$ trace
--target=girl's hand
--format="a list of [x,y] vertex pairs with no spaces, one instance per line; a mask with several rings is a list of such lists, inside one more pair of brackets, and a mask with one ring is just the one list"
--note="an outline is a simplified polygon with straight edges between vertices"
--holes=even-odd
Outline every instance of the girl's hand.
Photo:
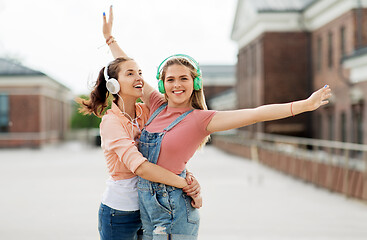
[[198,209],[202,207],[202,198],[201,194],[199,194],[194,197],[191,198],[193,199],[191,203],[191,204],[193,207]]
[[321,106],[326,104],[329,103],[329,100],[328,100],[331,96],[331,90],[329,86],[327,85],[324,86],[324,87],[314,92],[307,100],[308,104],[310,108],[309,110],[311,111],[315,110]]
[[104,37],[106,40],[110,37],[112,36],[112,29],[113,19],[113,15],[112,4],[110,7],[109,18],[107,23],[105,12],[103,14],[103,33]]
[[199,183],[196,179],[191,172],[187,172],[186,177],[186,181],[188,185],[182,189],[188,196],[194,197],[195,195],[199,195],[201,192],[201,188]]

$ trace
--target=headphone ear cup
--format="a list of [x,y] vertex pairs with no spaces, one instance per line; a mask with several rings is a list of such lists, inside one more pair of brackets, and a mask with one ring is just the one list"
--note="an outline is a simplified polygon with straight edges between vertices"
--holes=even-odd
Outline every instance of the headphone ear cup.
[[202,79],[200,77],[196,77],[194,80],[194,90],[201,90],[202,88]]
[[159,80],[158,83],[158,89],[160,93],[164,94],[165,92],[165,90],[163,80]]
[[120,86],[117,80],[113,78],[111,78],[107,80],[106,85],[107,90],[112,94],[117,94],[120,90]]

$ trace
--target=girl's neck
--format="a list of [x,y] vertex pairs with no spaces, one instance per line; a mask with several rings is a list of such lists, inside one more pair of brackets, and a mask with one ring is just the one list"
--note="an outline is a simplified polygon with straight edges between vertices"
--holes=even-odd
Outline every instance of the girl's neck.
[[135,104],[137,99],[129,98],[128,98],[121,96],[121,100],[119,96],[118,99],[117,104],[121,112],[128,115],[128,119],[129,117],[132,118],[128,120],[132,120],[136,117],[135,114],[136,113]]

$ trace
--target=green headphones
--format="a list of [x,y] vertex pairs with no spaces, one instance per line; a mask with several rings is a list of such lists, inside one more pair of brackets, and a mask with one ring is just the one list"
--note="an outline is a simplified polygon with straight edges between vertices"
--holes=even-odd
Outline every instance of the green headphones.
[[165,89],[163,80],[161,79],[160,78],[162,68],[161,70],[161,68],[169,59],[179,57],[179,58],[183,58],[189,61],[191,64],[197,71],[198,76],[194,79],[194,90],[201,90],[202,88],[201,70],[200,71],[199,64],[193,58],[187,55],[183,54],[176,54],[171,56],[170,56],[163,60],[161,64],[160,64],[158,68],[156,77],[158,81],[158,88],[159,92],[163,94],[165,93]]

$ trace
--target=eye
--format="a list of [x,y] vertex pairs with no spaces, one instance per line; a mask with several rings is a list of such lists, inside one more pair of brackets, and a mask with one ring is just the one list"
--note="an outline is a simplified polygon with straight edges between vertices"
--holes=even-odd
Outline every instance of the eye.
[[141,72],[139,72],[139,75],[142,76],[144,74]]
[[170,82],[174,81],[172,80],[174,79],[168,79],[165,81]]
[[189,80],[187,79],[189,78],[185,77],[180,78],[185,81],[185,80]]
[[128,75],[129,76],[133,75],[133,73],[129,72]]

